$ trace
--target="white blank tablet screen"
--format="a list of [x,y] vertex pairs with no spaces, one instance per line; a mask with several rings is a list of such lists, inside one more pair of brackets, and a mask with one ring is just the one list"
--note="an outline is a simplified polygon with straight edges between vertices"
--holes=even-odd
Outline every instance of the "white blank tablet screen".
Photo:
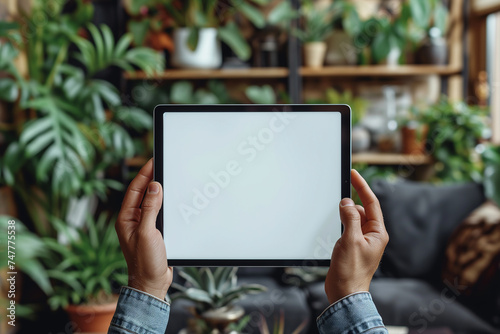
[[341,196],[341,114],[333,112],[167,112],[163,114],[164,130],[164,237],[168,259],[264,259],[308,259],[329,260],[334,244],[341,234],[338,206]]

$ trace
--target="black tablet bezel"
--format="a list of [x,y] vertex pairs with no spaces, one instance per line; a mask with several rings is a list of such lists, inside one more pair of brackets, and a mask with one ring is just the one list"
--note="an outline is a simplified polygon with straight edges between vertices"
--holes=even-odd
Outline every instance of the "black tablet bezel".
[[[162,166],[163,156],[163,140],[155,140],[163,137],[163,113],[172,112],[305,112],[309,111],[314,112],[339,112],[341,115],[341,157],[342,161],[341,170],[342,187],[341,192],[341,197],[351,197],[350,173],[351,167],[351,108],[347,105],[292,104],[266,105],[249,104],[225,105],[179,105],[165,104],[156,106],[153,113],[154,127],[154,180],[160,182],[163,186],[163,170]],[[288,259],[284,260],[280,259],[253,259],[244,260],[238,259],[218,260],[196,260],[168,259],[169,266],[191,267],[216,266],[253,266],[260,267],[269,266],[276,267],[299,266],[330,266],[330,260],[305,259],[292,260]],[[157,218],[156,226],[163,235],[163,204]]]

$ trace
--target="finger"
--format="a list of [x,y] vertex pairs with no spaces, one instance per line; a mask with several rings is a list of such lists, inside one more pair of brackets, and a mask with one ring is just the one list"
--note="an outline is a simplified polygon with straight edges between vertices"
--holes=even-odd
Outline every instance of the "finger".
[[148,190],[144,198],[141,209],[141,220],[138,228],[147,231],[151,231],[156,229],[156,222],[157,216],[162,204],[162,188],[159,182],[151,182],[148,187]]
[[122,204],[122,210],[125,210],[129,208],[140,208],[141,203],[146,189],[148,185],[151,181],[153,177],[153,159],[150,159],[141,169],[135,178],[131,182],[128,188]]
[[348,238],[352,239],[357,238],[362,236],[361,225],[361,219],[360,214],[353,201],[349,198],[345,198],[341,200],[339,209],[341,222],[344,226],[344,235]]
[[367,183],[363,178],[354,168],[351,172],[351,182],[362,202],[365,210],[367,222],[373,220],[383,224],[383,218],[382,213],[379,202],[377,198]]

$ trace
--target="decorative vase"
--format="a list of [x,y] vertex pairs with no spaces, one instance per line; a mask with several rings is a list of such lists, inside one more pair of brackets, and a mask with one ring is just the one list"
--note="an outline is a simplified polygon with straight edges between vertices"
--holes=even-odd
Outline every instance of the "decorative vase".
[[306,67],[321,68],[323,65],[325,57],[327,46],[325,42],[309,42],[304,44],[304,63]]
[[117,305],[117,302],[99,305],[70,305],[65,308],[71,320],[76,325],[74,332],[79,333],[105,333],[107,332]]
[[425,146],[427,135],[428,129],[428,125],[420,125],[411,123],[406,126],[402,127],[401,131],[402,141],[402,153],[407,154],[411,154],[418,155],[425,154]]
[[211,69],[220,67],[222,63],[222,55],[220,43],[218,36],[218,32],[216,28],[203,28],[199,30],[199,35],[197,48],[193,51],[188,47],[187,42],[191,30],[188,28],[179,28],[174,30],[173,34],[175,47],[172,58],[172,65],[176,67],[185,68]]
[[355,153],[366,151],[370,148],[370,144],[371,140],[369,131],[365,128],[361,126],[357,125],[352,128],[352,152]]
[[344,31],[339,29],[337,29],[326,39],[327,49],[325,60],[326,65],[356,65],[358,60],[358,54],[357,49],[354,45],[353,39]]
[[427,37],[424,41],[422,45],[416,52],[415,58],[417,63],[422,64],[444,65],[447,63],[448,55],[448,51],[446,39],[441,36],[436,37]]

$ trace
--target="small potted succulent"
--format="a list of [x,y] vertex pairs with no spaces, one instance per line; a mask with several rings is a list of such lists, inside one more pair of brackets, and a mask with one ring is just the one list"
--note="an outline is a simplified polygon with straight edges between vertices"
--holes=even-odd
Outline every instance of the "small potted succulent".
[[332,12],[328,9],[319,10],[311,0],[303,0],[300,10],[300,16],[302,20],[302,28],[293,30],[292,33],[303,43],[304,57],[304,65],[307,67],[319,68],[323,66],[325,58],[327,47],[325,40],[332,31],[332,25],[330,16]]
[[52,309],[63,308],[76,325],[76,332],[87,332],[94,333],[107,331],[116,307],[118,296],[113,292],[112,284],[119,286],[127,284],[127,265],[122,253],[113,223],[105,214],[101,214],[97,220],[88,218],[86,226],[79,228],[73,228],[58,219],[53,219],[52,222],[59,234],[59,238],[46,237],[42,239],[45,246],[49,251],[43,260],[48,275],[52,282],[52,291],[49,295],[48,303]]
[[202,333],[206,330],[210,333],[224,333],[231,323],[235,323],[243,317],[245,311],[239,306],[233,305],[233,302],[248,294],[252,294],[259,293],[266,290],[264,286],[256,284],[249,284],[237,285],[237,267],[219,267],[213,271],[209,268],[183,268],[178,274],[186,280],[186,285],[181,285],[175,283],[171,285],[179,291],[171,295],[172,303],[180,299],[190,300],[195,305],[189,310],[195,318],[200,320],[201,324],[188,329],[183,332],[187,333]]

